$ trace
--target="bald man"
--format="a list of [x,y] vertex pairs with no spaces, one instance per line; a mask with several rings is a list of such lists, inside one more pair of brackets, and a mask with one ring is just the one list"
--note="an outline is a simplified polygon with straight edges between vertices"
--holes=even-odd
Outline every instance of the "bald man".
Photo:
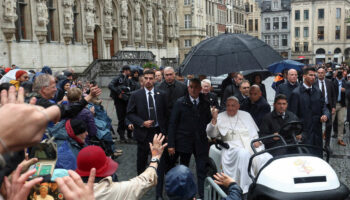
[[298,79],[298,72],[294,69],[290,69],[287,74],[287,81],[279,86],[276,91],[276,97],[279,94],[284,94],[287,98],[288,100],[291,95],[293,90],[299,85],[297,81]]
[[265,98],[262,97],[262,93],[259,86],[257,85],[253,85],[250,87],[249,94],[249,100],[243,102],[240,109],[249,112],[258,126],[258,128],[261,124],[263,117],[271,111],[271,107],[268,103]]

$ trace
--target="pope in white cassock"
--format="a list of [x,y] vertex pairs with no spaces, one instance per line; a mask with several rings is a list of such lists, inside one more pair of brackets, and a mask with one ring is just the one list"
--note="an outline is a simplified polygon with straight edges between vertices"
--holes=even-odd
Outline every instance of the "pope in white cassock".
[[[224,142],[229,144],[230,148],[228,149],[222,149],[222,156],[221,156],[223,172],[233,178],[242,189],[243,193],[247,193],[250,185],[252,181],[248,174],[248,168],[249,160],[253,152],[250,145],[252,140],[258,138],[258,128],[250,114],[247,112],[239,110],[240,105],[238,99],[232,96],[227,99],[226,104],[226,111],[219,114],[217,109],[212,109],[212,121],[208,124],[206,129],[208,136],[213,137],[221,136]],[[262,155],[255,157],[252,164],[253,174],[257,174],[258,170],[273,156],[267,153],[262,154]],[[255,142],[254,145],[257,151],[260,151],[264,149],[264,145],[259,142]]]

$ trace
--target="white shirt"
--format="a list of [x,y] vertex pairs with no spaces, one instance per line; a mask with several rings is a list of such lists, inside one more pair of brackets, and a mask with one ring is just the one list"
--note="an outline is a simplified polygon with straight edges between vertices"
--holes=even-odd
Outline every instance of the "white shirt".
[[318,84],[321,91],[322,93],[322,81],[324,85],[324,91],[325,89],[324,93],[325,91],[325,103],[328,104],[328,100],[327,96],[328,98],[327,91],[325,80],[318,80]]
[[[154,88],[153,86],[152,90],[149,91],[147,88],[144,88],[146,95],[147,104],[148,112],[148,113],[150,117],[149,106],[149,102],[148,95],[149,97],[149,92],[151,92],[151,97],[152,95],[153,102],[155,113],[157,113],[156,109],[156,105],[154,95]],[[157,126],[158,126],[158,124],[154,125]],[[157,115],[156,116],[157,118]]]
[[306,89],[312,89],[312,86],[308,87],[310,86],[307,86],[304,82],[303,85]]
[[189,95],[191,101],[193,104],[193,101],[196,100],[197,107],[199,104],[199,97],[197,97],[195,100],[193,97]]

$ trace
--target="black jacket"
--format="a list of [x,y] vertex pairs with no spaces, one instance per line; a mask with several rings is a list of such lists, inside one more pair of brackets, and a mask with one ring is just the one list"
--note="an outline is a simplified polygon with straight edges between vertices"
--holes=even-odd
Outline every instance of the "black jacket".
[[[297,116],[293,113],[289,111],[285,112],[284,120],[275,110],[263,116],[262,122],[259,128],[260,132],[259,131],[259,136],[262,137],[274,134],[274,133],[278,133],[280,134],[280,128],[285,124],[292,121],[298,121],[298,120]],[[267,149],[272,147],[281,146],[283,143],[279,140],[276,141],[271,138],[272,139],[267,139],[263,141],[264,144]],[[288,139],[288,136],[284,135],[280,135],[287,139]],[[277,152],[276,155],[278,154]]]
[[239,101],[240,105],[246,100],[248,100],[248,97],[244,97],[240,91],[237,95],[234,96],[237,97]]
[[170,114],[172,109],[177,99],[183,96],[187,93],[187,88],[185,84],[176,80],[175,80],[173,84],[169,85],[164,79],[156,88],[159,90],[162,90],[166,95],[168,110],[169,116]]
[[[146,92],[144,88],[141,88],[131,93],[131,95],[127,107],[127,119],[133,124],[135,128],[134,133],[134,138],[140,142],[144,142],[147,137],[148,132],[147,128],[143,126],[144,121],[149,120],[149,114],[148,109]],[[154,94],[156,111],[156,115],[160,130],[165,136],[167,132],[166,130],[167,118],[167,104],[166,100],[165,95],[162,91],[155,89]]]
[[216,106],[214,107],[218,109],[220,108],[219,106],[217,94],[213,93],[214,92],[210,92],[207,94],[203,94],[203,96],[206,100],[207,101],[210,103],[210,106]]
[[256,102],[253,105],[249,99],[244,101],[241,106],[240,109],[246,111],[250,113],[258,127],[259,127],[261,123],[263,118],[267,113],[271,112],[271,106],[269,105],[264,97],[260,97],[260,99]]
[[176,151],[186,153],[191,153],[196,152],[196,154],[208,154],[208,141],[206,131],[206,125],[211,121],[210,103],[204,99],[202,94],[200,94],[198,107],[194,106],[190,99],[189,95],[187,95],[178,99],[175,104],[170,118],[168,132],[168,148],[175,148]]
[[222,82],[220,86],[221,88],[221,93],[223,94],[227,86],[230,85],[235,84],[235,83],[234,79],[229,76],[231,75],[228,75]]
[[[316,145],[317,146],[322,147],[322,124],[320,120],[322,115],[326,115],[330,120],[330,114],[328,109],[326,108],[325,101],[320,90],[314,86],[309,94],[306,88],[302,84],[293,91],[290,97],[289,102],[288,109],[296,115],[303,123],[303,142],[306,144]],[[314,150],[315,154],[322,157],[322,151],[318,150]]]
[[108,87],[110,90],[110,97],[115,101],[122,100],[117,97],[121,94],[123,95],[123,98],[122,99],[127,102],[132,91],[136,90],[137,86],[137,85],[133,80],[128,78],[129,77],[124,76],[124,74],[120,74],[112,80],[108,86]]
[[279,85],[276,91],[276,97],[279,94],[284,94],[287,98],[289,103],[289,99],[294,89],[298,87],[299,85],[300,84],[296,83],[293,85],[289,83],[291,82],[287,81],[284,83]]
[[[324,78],[325,88],[327,92],[327,97],[328,103],[331,109],[332,108],[336,108],[337,97],[336,95],[334,82],[332,82],[331,80]],[[319,88],[319,84],[318,79],[317,79],[314,84],[314,87],[316,87],[320,89],[321,91],[321,88]]]

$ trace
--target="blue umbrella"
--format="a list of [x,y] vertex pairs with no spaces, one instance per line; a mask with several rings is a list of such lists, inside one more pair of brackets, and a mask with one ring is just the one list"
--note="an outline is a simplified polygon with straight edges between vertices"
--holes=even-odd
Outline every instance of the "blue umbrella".
[[281,73],[286,69],[294,69],[298,71],[301,71],[304,65],[305,64],[292,60],[282,60],[284,61],[277,62],[273,64],[268,67],[268,70],[273,73]]

